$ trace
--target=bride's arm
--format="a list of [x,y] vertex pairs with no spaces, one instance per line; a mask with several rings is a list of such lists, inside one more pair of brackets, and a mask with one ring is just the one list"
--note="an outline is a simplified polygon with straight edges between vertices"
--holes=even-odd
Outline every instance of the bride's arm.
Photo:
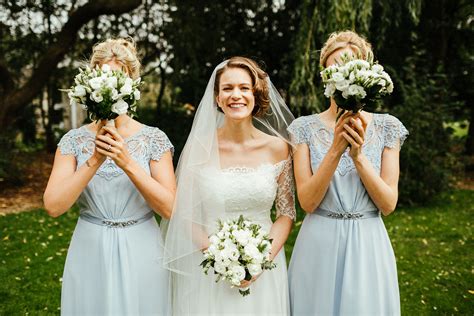
[[292,171],[292,163],[291,158],[288,158],[278,179],[278,189],[275,204],[277,212],[277,218],[273,224],[270,231],[269,236],[272,240],[271,252],[270,256],[272,260],[279,252],[285,243],[291,231],[292,225],[296,217],[295,200],[294,179]]

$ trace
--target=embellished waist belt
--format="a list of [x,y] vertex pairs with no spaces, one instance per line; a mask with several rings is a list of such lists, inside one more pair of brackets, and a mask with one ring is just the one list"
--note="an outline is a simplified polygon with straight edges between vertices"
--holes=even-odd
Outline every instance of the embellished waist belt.
[[116,220],[112,220],[101,218],[88,214],[81,214],[80,217],[81,219],[89,222],[94,224],[108,227],[113,228],[124,228],[135,225],[140,224],[152,218],[153,216],[153,212],[148,212],[142,216],[137,219],[133,219],[124,221]]
[[377,210],[373,210],[364,212],[334,212],[326,210],[321,208],[317,208],[314,214],[326,217],[335,219],[350,220],[364,219],[371,218],[379,217],[381,213]]

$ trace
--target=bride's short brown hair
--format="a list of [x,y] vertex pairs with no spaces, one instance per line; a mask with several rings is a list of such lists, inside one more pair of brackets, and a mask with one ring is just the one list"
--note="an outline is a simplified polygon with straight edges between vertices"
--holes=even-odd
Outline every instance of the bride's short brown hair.
[[268,82],[267,80],[268,76],[254,60],[244,57],[236,56],[229,59],[226,65],[217,71],[214,87],[214,92],[216,96],[219,94],[219,85],[221,76],[228,68],[239,68],[247,71],[251,78],[253,87],[252,88],[255,99],[255,107],[252,113],[255,116],[263,116],[267,111],[270,105],[269,90]]

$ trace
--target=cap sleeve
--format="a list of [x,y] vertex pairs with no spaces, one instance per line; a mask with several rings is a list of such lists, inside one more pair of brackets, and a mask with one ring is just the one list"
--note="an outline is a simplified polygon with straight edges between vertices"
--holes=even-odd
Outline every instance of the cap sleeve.
[[304,143],[309,144],[309,140],[307,128],[307,124],[305,124],[305,117],[301,117],[293,121],[288,128],[288,131],[290,135],[291,141],[295,144],[302,144]]
[[402,145],[409,134],[408,130],[405,127],[396,117],[389,115],[385,118],[383,127],[384,133],[384,147],[391,148],[401,149]]
[[77,157],[78,153],[77,135],[77,131],[75,130],[70,130],[61,138],[57,146],[60,151],[62,155],[73,155]]
[[173,156],[174,152],[174,147],[167,136],[164,132],[157,128],[153,128],[153,130],[150,136],[150,151],[151,155],[150,159],[153,160],[159,161],[165,152],[170,151]]

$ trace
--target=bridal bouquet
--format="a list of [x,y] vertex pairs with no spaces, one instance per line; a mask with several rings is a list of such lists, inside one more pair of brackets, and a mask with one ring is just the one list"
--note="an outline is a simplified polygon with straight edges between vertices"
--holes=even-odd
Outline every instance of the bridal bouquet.
[[[373,61],[373,55],[369,55],[366,60],[353,58],[345,53],[341,57],[341,63],[329,66],[320,72],[325,89],[324,94],[328,98],[332,97],[337,104],[338,108],[355,113],[361,110],[366,106],[374,108],[379,100],[384,96],[393,93],[393,83],[389,75],[385,72],[383,67]],[[346,111],[340,111],[338,117]]]
[[[270,259],[271,241],[268,236],[262,230],[261,225],[253,223],[245,218],[241,215],[238,219],[223,221],[218,220],[218,232],[209,237],[210,245],[204,252],[204,259],[201,264],[206,275],[208,274],[208,270],[212,267],[217,277],[216,281],[225,280],[231,283],[231,287],[239,286],[243,280],[251,280],[252,277],[258,275],[264,270],[272,269],[277,266]],[[250,294],[250,288],[238,290],[244,296]]]
[[88,67],[81,69],[75,78],[75,85],[70,88],[65,90],[68,94],[71,104],[75,103],[81,105],[87,112],[90,119],[95,120],[113,120],[119,115],[127,113],[135,115],[136,101],[140,99],[140,93],[139,88],[142,83],[140,78],[133,80],[123,72],[118,70],[111,70],[109,65],[105,64],[100,68],[97,66],[94,70]]

